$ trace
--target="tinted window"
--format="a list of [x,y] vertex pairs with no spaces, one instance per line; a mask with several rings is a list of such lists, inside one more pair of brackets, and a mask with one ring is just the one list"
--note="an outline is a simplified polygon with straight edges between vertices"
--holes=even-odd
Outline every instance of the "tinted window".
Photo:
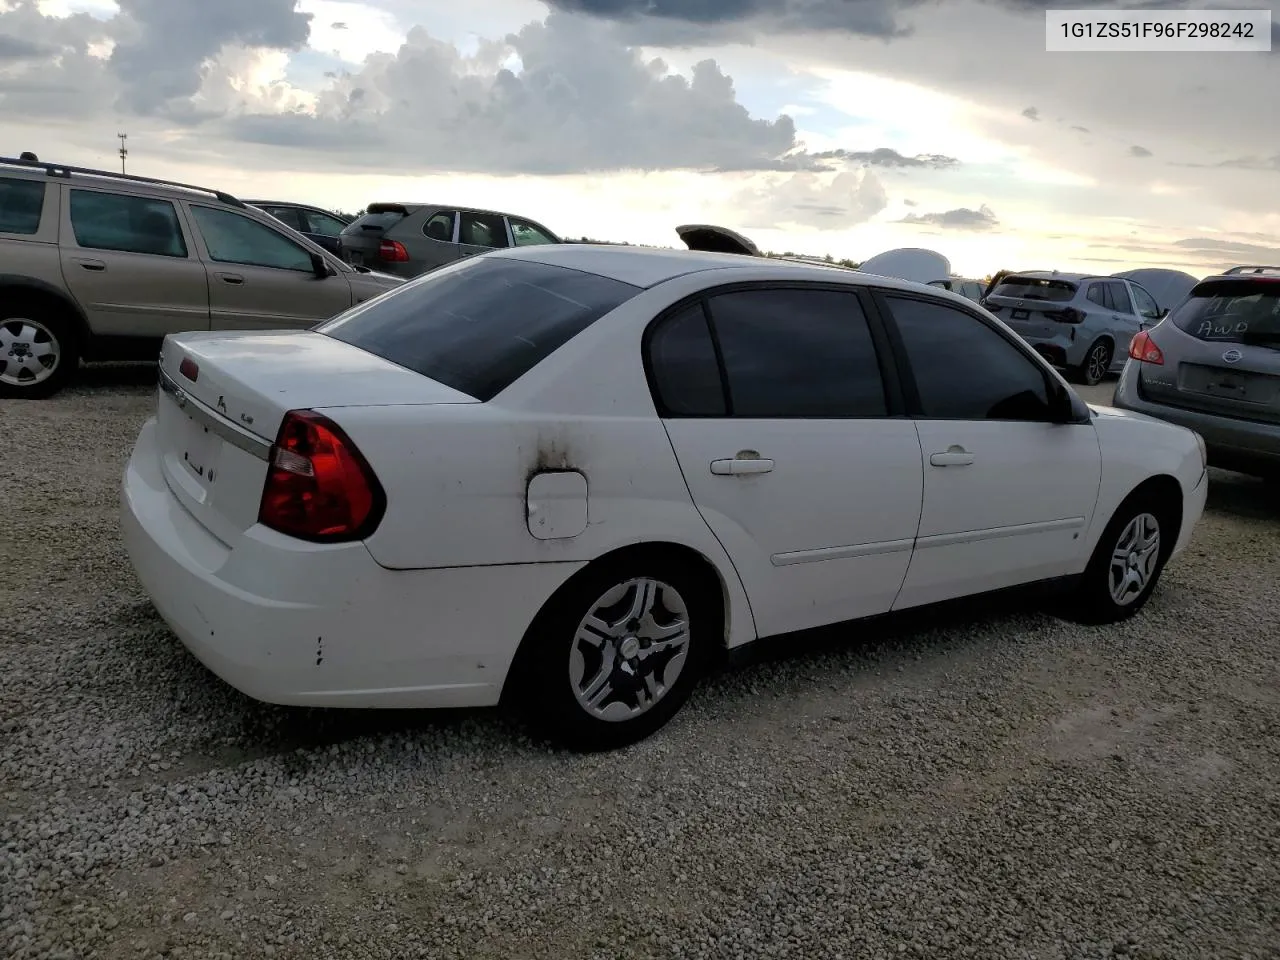
[[405,217],[405,213],[398,211],[381,211],[362,215],[344,228],[342,232],[349,235],[356,234],[366,234],[379,237]]
[[335,217],[314,210],[302,210],[298,212],[303,224],[304,231],[314,234],[327,237],[336,237],[341,233],[345,226],[343,221]]
[[1125,285],[1122,282],[1114,281],[1106,284],[1112,298],[1116,312],[1128,314],[1134,313],[1133,306]]
[[993,290],[991,295],[996,296],[1030,300],[1045,300],[1055,302],[1067,302],[1073,299],[1076,291],[1075,284],[1063,280],[1021,277],[1016,275],[1008,275]]
[[945,304],[890,296],[887,300],[904,344],[920,398],[922,417],[936,419],[995,420],[1047,420],[1051,411],[1046,378],[1041,369],[993,329],[976,318]]
[[615,280],[560,267],[508,259],[475,257],[430,272],[380,298],[354,308],[314,329],[447,385],[486,402],[609,311],[639,293],[641,289]]
[[1107,293],[1106,286],[1101,283],[1094,283],[1089,285],[1087,295],[1087,299],[1091,302],[1108,309],[1115,309]]
[[194,205],[191,209],[212,260],[219,262],[266,267],[311,273],[313,268],[309,252],[280,233],[245,216],[227,211]]
[[443,242],[452,242],[454,230],[455,213],[451,212],[436,213],[424,224],[423,231],[424,235],[432,239]]
[[509,218],[513,238],[515,246],[538,245],[556,243],[557,241],[543,230],[530,223],[513,218]]
[[508,246],[505,223],[502,217],[485,214],[462,212],[459,234],[459,243],[494,248],[504,248]]
[[1280,346],[1280,282],[1260,280],[1233,279],[1203,282],[1195,287],[1188,298],[1170,315],[1170,321],[1186,333],[1205,341]]
[[1133,295],[1138,314],[1147,319],[1159,319],[1159,307],[1149,293],[1139,286],[1131,285]]
[[112,250],[184,258],[188,253],[174,205],[166,200],[72,189],[70,193],[70,217],[77,244],[82,248]]
[[731,414],[740,417],[763,418],[805,417],[815,418],[873,417],[887,415],[885,395],[872,338],[856,293],[817,289],[759,289],[720,294],[709,299],[714,332],[719,344],[728,381]]
[[46,184],[40,181],[9,178],[0,178],[0,233],[27,235],[34,234],[38,231],[44,199]]
[[659,322],[648,341],[649,362],[659,405],[665,414],[680,416],[722,416],[727,412],[715,349],[702,305],[698,302]]

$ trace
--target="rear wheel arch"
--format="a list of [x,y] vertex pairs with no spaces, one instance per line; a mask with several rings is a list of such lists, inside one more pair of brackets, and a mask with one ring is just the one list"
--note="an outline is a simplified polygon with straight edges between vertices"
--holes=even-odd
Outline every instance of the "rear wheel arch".
[[72,323],[77,340],[76,345],[82,350],[92,335],[86,317],[77,303],[69,296],[51,284],[31,278],[0,275],[0,313],[4,312],[6,306],[12,299],[21,299],[28,302],[33,300],[47,303]]
[[694,548],[673,542],[655,541],[627,545],[600,555],[570,577],[547,599],[526,630],[503,681],[502,699],[507,700],[519,690],[521,677],[527,675],[529,659],[538,653],[540,635],[549,615],[568,597],[580,590],[583,584],[609,569],[645,565],[654,567],[656,572],[674,566],[693,583],[698,601],[704,603],[708,613],[717,618],[718,642],[705,652],[711,656],[721,656],[727,647],[730,612],[730,593],[722,573],[710,559]]

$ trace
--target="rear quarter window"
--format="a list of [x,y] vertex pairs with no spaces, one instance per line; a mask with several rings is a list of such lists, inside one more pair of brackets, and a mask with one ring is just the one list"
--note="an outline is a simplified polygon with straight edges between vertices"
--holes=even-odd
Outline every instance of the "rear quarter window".
[[42,181],[13,178],[0,178],[0,233],[23,235],[33,235],[38,232],[44,200],[46,184]]
[[1194,288],[1189,297],[1171,314],[1170,321],[1185,333],[1207,342],[1240,343],[1256,343],[1269,346],[1280,345],[1280,282],[1242,279],[1203,283]]
[[1055,302],[1068,302],[1074,298],[1076,291],[1076,285],[1067,281],[1052,279],[1006,276],[994,289],[990,295],[1015,299],[1040,300]]
[[622,282],[557,266],[498,257],[467,259],[425,275],[387,295],[353,309],[315,328],[318,332],[372,353],[485,402],[492,398],[590,325],[640,292],[640,288]]

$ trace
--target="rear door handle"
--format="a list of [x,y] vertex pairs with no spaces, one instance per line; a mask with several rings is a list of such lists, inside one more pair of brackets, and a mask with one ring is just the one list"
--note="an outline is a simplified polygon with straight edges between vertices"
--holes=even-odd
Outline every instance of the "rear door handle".
[[729,459],[720,459],[712,461],[710,465],[711,473],[715,475],[726,476],[734,476],[769,473],[774,469],[774,460],[760,457],[753,451],[740,451],[737,457]]
[[106,270],[106,265],[104,261],[93,259],[75,258],[75,260],[83,269],[100,272]]
[[958,445],[953,445],[945,452],[934,453],[930,457],[930,464],[938,467],[971,465],[975,460],[974,455]]
[[243,284],[244,280],[243,276],[230,273],[217,273],[216,276],[224,282],[231,284]]

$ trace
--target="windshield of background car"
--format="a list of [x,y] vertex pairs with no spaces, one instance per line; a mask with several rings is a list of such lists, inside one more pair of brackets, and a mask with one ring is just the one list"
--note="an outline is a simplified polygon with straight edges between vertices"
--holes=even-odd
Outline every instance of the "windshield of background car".
[[359,217],[343,229],[341,233],[349,235],[375,231],[380,234],[389,229],[405,217],[404,213],[397,211],[384,211],[375,213],[367,213]]
[[1074,298],[1076,291],[1075,284],[1061,280],[1011,276],[1007,276],[994,289],[990,295],[1015,299],[1036,300],[1055,302],[1068,302]]
[[621,304],[641,292],[641,288],[612,279],[557,266],[502,257],[479,257],[460,261],[427,274],[379,298],[356,307],[313,329],[414,371],[482,401],[488,401],[576,335]]
[[1179,329],[1203,341],[1280,346],[1280,280],[1230,279],[1203,282],[1193,289],[1188,299],[1173,312],[1170,319]]

